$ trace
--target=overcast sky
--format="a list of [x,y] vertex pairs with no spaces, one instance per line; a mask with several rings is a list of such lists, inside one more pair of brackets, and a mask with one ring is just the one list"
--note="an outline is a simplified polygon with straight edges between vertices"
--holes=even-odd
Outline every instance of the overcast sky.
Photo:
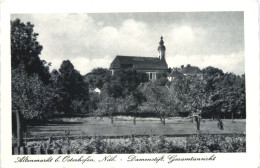
[[34,31],[39,33],[38,40],[43,46],[43,49],[40,58],[52,63],[52,68],[58,69],[62,61],[67,59],[71,61],[76,69],[83,75],[89,72],[94,68],[99,67],[109,68],[110,64],[116,55],[139,56],[157,57],[157,50],[160,38],[163,35],[166,48],[166,60],[169,67],[179,67],[182,65],[190,64],[202,68],[209,66],[220,68],[225,72],[231,72],[242,75],[245,71],[244,64],[244,21],[243,12],[179,12],[177,13],[114,13],[106,14],[102,13],[88,14],[26,14],[12,15],[11,19],[19,18],[24,22],[30,21],[34,26]]

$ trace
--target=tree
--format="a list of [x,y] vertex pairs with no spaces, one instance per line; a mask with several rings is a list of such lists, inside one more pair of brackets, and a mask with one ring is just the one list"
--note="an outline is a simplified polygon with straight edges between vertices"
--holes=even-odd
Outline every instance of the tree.
[[219,90],[218,87],[219,82],[222,80],[224,74],[222,70],[220,69],[209,66],[203,69],[202,68],[204,85],[203,87],[205,94],[204,93],[204,98],[206,105],[202,114],[203,115],[206,117],[212,116],[213,120],[214,118],[214,116],[218,118],[223,104],[223,99]]
[[21,63],[17,68],[12,70],[12,114],[16,116],[16,127],[18,143],[18,147],[23,145],[23,137],[22,133],[24,128],[22,128],[22,123],[24,119],[28,120],[29,119],[39,119],[41,120],[47,117],[53,112],[55,108],[55,104],[53,100],[54,100],[56,95],[54,93],[53,88],[50,87],[50,85],[45,85],[41,80],[38,74],[36,74],[29,76],[25,70],[25,68]]
[[131,114],[133,117],[133,124],[136,125],[136,118],[139,112],[138,106],[139,106],[145,101],[145,97],[141,92],[137,91],[134,92],[124,98],[119,99],[119,112],[121,112],[123,114],[127,114],[127,115]]
[[84,76],[84,79],[88,84],[89,82],[90,88],[94,89],[97,88],[102,89],[105,83],[109,82],[111,78],[111,73],[108,69],[100,68],[94,68],[92,71]]
[[13,128],[17,133],[18,142],[18,146],[21,146],[23,141],[22,130],[23,132],[23,120],[36,119],[43,119],[50,113],[52,113],[54,106],[53,101],[52,101],[55,96],[53,89],[49,84],[49,77],[50,79],[49,68],[50,64],[43,60],[41,60],[39,56],[41,52],[42,47],[37,40],[38,34],[33,31],[34,26],[30,23],[25,24],[20,21],[20,19],[15,19],[17,20],[11,21],[11,58],[12,80],[12,118],[16,120],[12,125],[16,125],[17,129]]
[[115,125],[114,124],[114,115],[118,113],[119,101],[119,99],[112,97],[110,97],[107,93],[103,92],[100,96],[100,100],[98,104],[97,105],[98,108],[97,109],[95,114],[100,117],[107,116],[111,119],[111,124]]
[[179,76],[174,79],[169,85],[169,86],[171,93],[171,98],[173,102],[172,104],[174,104],[175,113],[182,116],[187,116],[187,115],[191,116],[198,111],[202,111],[205,107],[205,81],[198,76]]
[[239,114],[241,119],[244,118],[246,118],[246,100],[245,85],[245,76],[244,74],[242,75],[237,77],[237,81],[236,84],[238,88],[239,95],[238,100],[238,114]]
[[170,96],[169,95],[170,93],[168,89],[164,86],[159,86],[155,84],[151,84],[146,90],[144,94],[145,94],[147,100],[144,104],[143,102],[143,107],[145,111],[150,111],[156,114],[160,119],[160,120],[164,126],[166,123],[165,118],[171,114],[173,105],[171,100],[172,100]]
[[29,22],[25,24],[20,21],[20,19],[15,19],[17,20],[11,21],[11,65],[12,69],[16,69],[20,64],[24,64],[25,70],[29,76],[34,74],[34,73],[38,74],[40,78],[43,82],[48,83],[50,77],[49,70],[50,62],[49,64],[45,61],[40,59],[39,55],[40,55],[43,47],[41,46],[37,40],[38,34],[33,31],[34,25]]
[[117,71],[112,77],[109,83],[106,83],[104,86],[103,91],[106,91],[109,95],[114,97],[115,98],[124,97],[136,91],[137,87],[142,83],[148,82],[148,77],[145,73],[139,72],[138,72],[135,70],[120,70],[122,71]]
[[190,90],[191,80],[188,78],[184,76],[179,76],[174,79],[174,80],[170,82],[168,88],[169,86],[170,94],[171,92],[170,97],[173,102],[172,103],[173,108],[176,114],[180,116],[186,116],[188,112],[189,115],[191,110],[192,111],[190,94],[189,96]]
[[158,73],[158,74],[157,78],[155,82],[156,84],[161,86],[165,86],[168,81],[167,77],[167,73]]
[[148,77],[145,73],[138,72],[135,70],[121,70],[123,71],[118,71],[110,78],[109,82],[105,82],[102,87],[99,104],[98,102],[97,107],[96,113],[100,116],[104,115],[110,117],[111,119],[112,124],[113,122],[113,116],[118,113],[123,113],[127,114],[131,113],[134,117],[134,125],[136,122],[136,116],[138,112],[138,105],[140,105],[145,98],[137,89],[141,82],[145,82],[148,81]]
[[56,81],[57,82],[56,86],[58,86],[60,91],[61,103],[60,101],[61,110],[67,114],[73,112],[75,110],[78,112],[83,113],[87,113],[88,111],[88,104],[89,96],[88,83],[84,82],[83,78],[80,73],[76,70],[74,68],[73,64],[68,60],[64,61],[63,61],[59,70],[59,73],[56,72],[56,78],[54,73],[53,79],[57,78]]
[[116,78],[112,80],[108,83],[105,83],[101,91],[101,93],[103,92],[107,94],[109,97],[118,98],[122,98],[124,96],[124,92],[125,88],[124,88],[119,80],[119,78]]
[[198,112],[203,113],[205,109],[206,105],[206,99],[207,101],[206,93],[208,92],[205,88],[206,83],[205,81],[200,79],[201,78],[193,77],[191,78],[190,79],[190,88],[189,97],[191,105],[192,113],[196,113]]
[[91,115],[95,115],[94,114],[98,107],[97,105],[99,102],[99,95],[100,97],[99,93],[94,92],[90,92],[89,95],[89,111]]
[[226,114],[229,114],[233,120],[234,116],[236,116],[240,115],[240,118],[244,116],[245,116],[245,90],[245,80],[244,75],[241,76],[230,73],[225,73],[221,80],[218,82],[217,89],[220,94],[223,101],[221,112],[224,113],[224,118]]

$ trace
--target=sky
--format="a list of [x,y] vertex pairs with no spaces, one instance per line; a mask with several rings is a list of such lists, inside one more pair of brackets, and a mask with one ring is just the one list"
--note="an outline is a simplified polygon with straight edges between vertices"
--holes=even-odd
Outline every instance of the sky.
[[157,50],[161,35],[163,37],[166,48],[166,60],[169,67],[178,67],[189,64],[203,68],[210,66],[222,69],[225,72],[230,72],[241,75],[245,72],[244,59],[244,12],[183,12],[151,13],[104,13],[72,14],[12,14],[11,20],[19,18],[24,22],[31,22],[35,26],[34,31],[39,33],[38,40],[43,47],[40,58],[52,63],[51,69],[59,69],[63,60],[70,60],[76,69],[83,75],[98,67],[108,68],[116,55],[157,57],[159,55]]

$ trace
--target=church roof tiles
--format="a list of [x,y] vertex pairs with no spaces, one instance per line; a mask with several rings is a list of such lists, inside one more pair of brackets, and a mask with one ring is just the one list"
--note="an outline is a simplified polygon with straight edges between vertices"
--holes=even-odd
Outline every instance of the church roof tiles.
[[130,56],[126,56],[118,55],[113,61],[110,66],[110,69],[123,69],[132,68],[138,70],[143,70],[147,69],[152,70],[164,70],[168,69],[168,66],[165,60],[160,60],[159,58],[153,57],[144,57]]

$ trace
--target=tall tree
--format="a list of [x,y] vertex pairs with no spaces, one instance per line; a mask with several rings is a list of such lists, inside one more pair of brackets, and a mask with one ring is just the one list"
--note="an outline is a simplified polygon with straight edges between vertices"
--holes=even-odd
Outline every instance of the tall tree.
[[[84,82],[83,78],[80,73],[76,70],[74,68],[73,64],[68,60],[64,61],[63,61],[59,70],[59,76],[58,74],[57,84],[60,88],[60,96],[62,101],[60,102],[62,112],[68,113],[75,112],[74,110],[77,109],[76,111],[83,113],[87,113],[88,111],[88,102],[89,98],[88,83]],[[77,106],[81,106],[80,108]]]
[[62,102],[61,92],[61,88],[60,84],[58,80],[59,80],[60,74],[55,68],[53,71],[52,69],[50,80],[50,84],[53,89],[54,87],[53,91],[55,95],[56,95],[54,100],[53,100],[56,105],[55,108],[55,112],[59,114],[60,114],[60,111],[61,113],[63,107]]
[[173,110],[173,102],[170,96],[170,91],[164,86],[157,85],[156,83],[150,83],[152,84],[148,87],[147,87],[145,92],[144,93],[146,97],[147,101],[144,103],[143,104],[143,109],[146,111],[150,111],[157,115],[160,119],[161,123],[165,126],[166,122],[165,118],[172,114]]
[[112,96],[115,98],[123,97],[123,98],[135,92],[137,88],[140,84],[148,81],[148,77],[145,73],[139,72],[138,72],[135,70],[120,70],[122,71],[117,71],[112,77],[110,81],[105,83],[103,88],[102,91],[104,91],[108,93],[108,95]]
[[18,127],[13,129],[17,131],[18,142],[18,146],[22,145],[22,131],[21,124],[23,119],[41,119],[45,117],[47,113],[51,113],[53,110],[53,104],[52,100],[55,95],[53,95],[53,88],[48,85],[50,76],[49,72],[49,68],[50,64],[43,60],[41,60],[39,56],[41,52],[42,47],[37,40],[38,34],[34,32],[33,27],[34,27],[29,21],[26,25],[19,20],[21,19],[17,19],[11,22],[11,58],[12,80],[12,118],[16,119],[16,125]]
[[233,120],[234,116],[241,115],[239,116],[243,118],[243,115],[245,118],[245,101],[246,103],[245,96],[245,79],[244,75],[241,76],[230,73],[226,73],[223,77],[223,79],[219,82],[218,87],[218,91],[219,89],[224,100],[222,112],[223,112],[225,117],[226,112]]
[[111,78],[111,73],[108,69],[100,68],[94,68],[92,71],[84,76],[84,79],[88,84],[89,82],[90,88],[94,89],[97,88],[102,89],[105,83],[109,82]]
[[49,72],[49,68],[50,64],[49,63],[48,65],[46,61],[40,59],[39,55],[40,55],[43,47],[41,46],[37,40],[39,34],[34,32],[33,27],[34,29],[34,25],[29,22],[28,21],[25,25],[20,19],[15,19],[17,20],[11,21],[11,65],[12,69],[16,69],[20,64],[23,64],[28,75],[31,75],[35,73],[38,74],[42,81],[46,83],[48,83],[50,76]]
[[16,128],[12,129],[17,131],[18,146],[22,146],[23,138],[22,131],[25,129],[22,126],[23,119],[39,119],[41,120],[49,116],[53,112],[55,108],[55,104],[53,100],[55,99],[55,93],[53,88],[49,85],[45,85],[40,78],[38,74],[36,74],[29,76],[25,70],[25,68],[21,63],[17,68],[12,70],[12,114],[16,120]]
[[176,114],[180,116],[186,116],[188,113],[189,115],[192,108],[191,105],[191,100],[189,96],[190,91],[191,91],[189,86],[191,83],[191,81],[185,76],[179,76],[174,79],[174,80],[170,82],[169,87],[168,85],[170,92],[170,98],[172,102],[173,109]]

